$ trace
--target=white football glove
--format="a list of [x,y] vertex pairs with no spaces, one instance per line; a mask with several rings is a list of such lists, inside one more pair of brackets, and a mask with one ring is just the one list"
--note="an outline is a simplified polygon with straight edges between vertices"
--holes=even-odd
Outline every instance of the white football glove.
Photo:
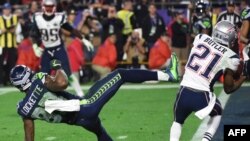
[[44,49],[40,47],[36,44],[33,44],[32,47],[34,52],[36,56],[40,58],[42,56]]
[[94,47],[92,43],[88,40],[84,38],[82,40],[83,43],[86,47],[89,52],[93,52],[94,51]]

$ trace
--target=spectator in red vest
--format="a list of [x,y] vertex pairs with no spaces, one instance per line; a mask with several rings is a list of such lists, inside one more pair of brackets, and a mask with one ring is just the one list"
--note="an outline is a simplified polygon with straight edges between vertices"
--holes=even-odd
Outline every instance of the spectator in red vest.
[[116,67],[116,63],[117,55],[115,43],[116,43],[116,38],[115,34],[111,34],[105,41],[98,49],[96,54],[92,61],[92,66],[93,70],[95,70],[100,76],[102,78],[104,77],[109,73]]
[[38,71],[39,69],[40,62],[40,58],[36,57],[36,55],[34,53],[32,46],[33,43],[32,43],[30,38],[24,38],[26,39],[22,40],[18,46],[18,56],[17,63],[15,64],[19,65],[17,64],[21,65],[25,65],[30,68],[34,71]]
[[159,39],[156,42],[151,49],[149,53],[149,69],[163,69],[167,67],[170,62],[171,54],[171,49],[169,43],[170,39],[169,38],[166,34],[167,33],[163,33]]
[[72,39],[69,43],[67,47],[67,52],[70,59],[69,58],[70,66],[72,73],[73,74],[77,77],[77,78],[79,82],[79,72],[81,69],[85,64],[85,59],[84,54],[82,41],[80,39],[76,38]]

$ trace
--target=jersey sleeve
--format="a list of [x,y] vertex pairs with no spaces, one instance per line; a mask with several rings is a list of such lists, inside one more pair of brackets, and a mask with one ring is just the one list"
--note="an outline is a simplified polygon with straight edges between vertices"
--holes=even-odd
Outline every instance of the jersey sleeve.
[[199,34],[197,35],[196,35],[193,42],[193,46],[196,46],[204,35],[203,34]]
[[250,20],[250,8],[247,8],[243,10],[241,14],[241,17],[242,21],[245,20]]
[[230,58],[226,60],[227,62],[227,68],[232,70],[232,71],[236,72],[240,63],[240,59],[239,59],[238,55],[234,55],[230,57],[228,57]]
[[65,13],[61,13],[61,19],[60,24],[61,26],[67,22],[67,17]]

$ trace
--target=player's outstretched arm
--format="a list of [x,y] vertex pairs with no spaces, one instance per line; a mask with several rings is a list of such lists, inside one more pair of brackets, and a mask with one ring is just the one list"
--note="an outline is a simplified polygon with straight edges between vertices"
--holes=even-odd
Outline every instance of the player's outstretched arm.
[[35,130],[34,127],[35,127],[34,122],[32,119],[25,119],[24,117],[23,121],[24,125],[25,139],[25,141],[34,141],[34,134],[35,136],[34,131]]
[[239,88],[246,79],[246,76],[239,76],[241,77],[237,80],[234,80],[234,72],[232,70],[228,69],[226,69],[224,75],[224,91],[228,94],[232,93],[233,92]]
[[45,84],[48,89],[52,91],[62,91],[66,89],[68,85],[68,78],[66,74],[62,68],[61,67],[61,62],[59,60],[55,60],[55,59],[50,62],[52,70],[56,70],[56,72],[55,76],[53,76],[47,75],[45,79]]

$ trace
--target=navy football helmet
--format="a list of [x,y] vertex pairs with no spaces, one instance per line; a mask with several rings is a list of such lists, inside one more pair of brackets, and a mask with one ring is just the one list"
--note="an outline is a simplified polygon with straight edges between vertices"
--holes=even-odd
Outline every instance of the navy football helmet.
[[32,70],[28,67],[23,65],[18,65],[13,68],[12,69],[10,73],[10,80],[11,84],[17,88],[21,91],[25,91],[31,86],[32,78],[34,74]]
[[202,0],[198,0],[195,5],[195,12],[198,18],[201,18],[206,15],[207,11],[208,11],[209,3],[206,1]]

